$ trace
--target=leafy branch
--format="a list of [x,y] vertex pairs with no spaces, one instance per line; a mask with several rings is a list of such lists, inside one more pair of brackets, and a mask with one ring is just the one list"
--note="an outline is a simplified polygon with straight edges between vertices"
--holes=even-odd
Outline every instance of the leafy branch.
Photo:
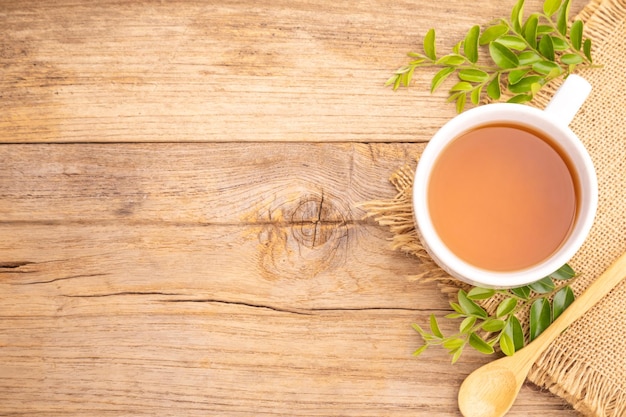
[[[416,68],[438,68],[429,85],[432,94],[453,74],[457,74],[458,82],[449,89],[448,102],[455,102],[457,113],[462,112],[468,100],[476,106],[486,96],[495,101],[501,100],[505,94],[508,102],[521,103],[530,101],[544,85],[557,78],[564,78],[579,67],[594,67],[591,51],[592,47],[591,39],[583,38],[584,24],[580,19],[568,24],[570,0],[546,0],[543,5],[543,12],[532,13],[527,19],[523,18],[524,0],[518,0],[508,20],[503,18],[497,20],[483,30],[477,25],[470,28],[465,37],[452,48],[452,52],[441,56],[437,54],[435,29],[429,29],[423,41],[423,53],[409,52],[411,61],[397,70],[384,84],[396,90],[401,86],[409,86]],[[485,65],[479,54],[486,49],[491,62]]]
[[[474,287],[469,292],[458,290],[458,302],[451,302],[450,305],[454,312],[444,316],[448,319],[462,319],[457,333],[444,337],[435,314],[430,316],[428,332],[416,324],[412,327],[421,335],[424,343],[413,355],[418,356],[431,346],[439,345],[448,350],[454,363],[459,359],[463,351],[468,345],[480,352],[491,355],[498,349],[508,356],[512,355],[538,336],[573,302],[575,297],[571,287],[564,281],[570,281],[576,277],[574,270],[567,263],[557,271],[541,280],[526,286],[512,289],[498,290]],[[496,296],[500,297],[494,312],[490,314],[479,302]],[[523,329],[519,317],[527,313],[529,325],[527,329]]]

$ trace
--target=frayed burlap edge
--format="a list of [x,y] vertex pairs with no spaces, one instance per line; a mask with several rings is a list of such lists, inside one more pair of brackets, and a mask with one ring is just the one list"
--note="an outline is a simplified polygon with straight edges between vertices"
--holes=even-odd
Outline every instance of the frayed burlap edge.
[[[469,290],[471,286],[453,278],[437,265],[426,251],[421,243],[417,231],[414,216],[412,199],[414,175],[416,164],[407,164],[391,174],[389,181],[395,186],[397,193],[392,199],[372,201],[361,204],[360,207],[366,211],[366,218],[371,218],[380,225],[387,227],[392,234],[391,241],[391,248],[413,256],[425,266],[425,270],[422,274],[409,276],[408,279],[426,282],[436,282],[440,291],[449,297],[451,301],[456,299],[456,295],[459,289]],[[492,298],[483,302],[483,306],[488,312],[493,312],[501,300],[497,298]]]
[[551,392],[569,402],[573,408],[585,415],[592,416],[626,416],[626,393],[595,369],[590,367],[578,360],[572,358],[567,348],[552,345],[540,358],[536,363],[528,378],[532,382],[537,385],[546,388]]
[[426,282],[436,282],[440,290],[452,299],[460,288],[467,289],[471,287],[454,279],[437,266],[421,244],[415,225],[412,200],[413,178],[416,164],[407,164],[391,174],[389,180],[396,187],[397,193],[392,199],[369,201],[359,206],[366,211],[366,218],[371,218],[380,225],[387,227],[392,234],[391,241],[391,248],[416,257],[425,267],[425,271],[419,275],[414,275],[407,277],[411,280]]
[[413,218],[412,189],[414,167],[407,164],[393,173],[389,179],[399,193],[393,199],[372,201],[360,205],[367,213],[366,217],[373,218],[378,224],[389,228],[393,235],[392,240],[392,248],[414,256],[423,262],[435,266],[419,241]]

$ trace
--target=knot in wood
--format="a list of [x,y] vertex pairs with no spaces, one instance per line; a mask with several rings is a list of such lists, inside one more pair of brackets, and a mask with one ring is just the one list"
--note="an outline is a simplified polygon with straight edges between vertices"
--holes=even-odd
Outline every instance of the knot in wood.
[[324,271],[340,266],[345,260],[349,232],[344,216],[341,211],[322,194],[307,194],[297,199],[284,202],[275,209],[271,217],[272,221],[265,226],[259,237],[262,244],[260,261],[266,277],[273,280],[279,277],[289,277],[310,278]]
[[323,196],[309,196],[306,200],[302,200],[293,213],[291,218],[292,224],[292,232],[295,239],[302,245],[306,247],[313,248],[323,245],[332,239],[333,235],[344,222],[341,212],[328,203],[324,204],[324,200]]

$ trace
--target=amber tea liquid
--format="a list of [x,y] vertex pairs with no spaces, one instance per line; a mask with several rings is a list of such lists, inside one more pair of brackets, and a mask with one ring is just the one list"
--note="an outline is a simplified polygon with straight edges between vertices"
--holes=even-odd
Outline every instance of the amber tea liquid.
[[530,267],[544,260],[559,248],[570,232],[576,215],[577,195],[575,181],[567,162],[551,143],[550,139],[522,126],[502,124],[482,126],[464,133],[450,143],[443,151],[433,166],[428,187],[428,205],[434,228],[446,246],[460,258],[477,267],[497,271],[511,271]]

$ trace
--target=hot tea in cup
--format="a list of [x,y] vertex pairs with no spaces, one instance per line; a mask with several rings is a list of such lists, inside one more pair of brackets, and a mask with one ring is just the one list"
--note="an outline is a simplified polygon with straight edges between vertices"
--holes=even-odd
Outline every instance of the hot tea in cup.
[[591,159],[581,142],[567,126],[589,93],[590,85],[580,77],[570,76],[544,111],[520,104],[490,104],[472,109],[452,119],[432,138],[419,161],[414,184],[414,208],[420,238],[433,259],[450,274],[474,285],[501,288],[516,287],[534,282],[555,271],[569,260],[581,246],[593,222],[597,205],[597,182]]

